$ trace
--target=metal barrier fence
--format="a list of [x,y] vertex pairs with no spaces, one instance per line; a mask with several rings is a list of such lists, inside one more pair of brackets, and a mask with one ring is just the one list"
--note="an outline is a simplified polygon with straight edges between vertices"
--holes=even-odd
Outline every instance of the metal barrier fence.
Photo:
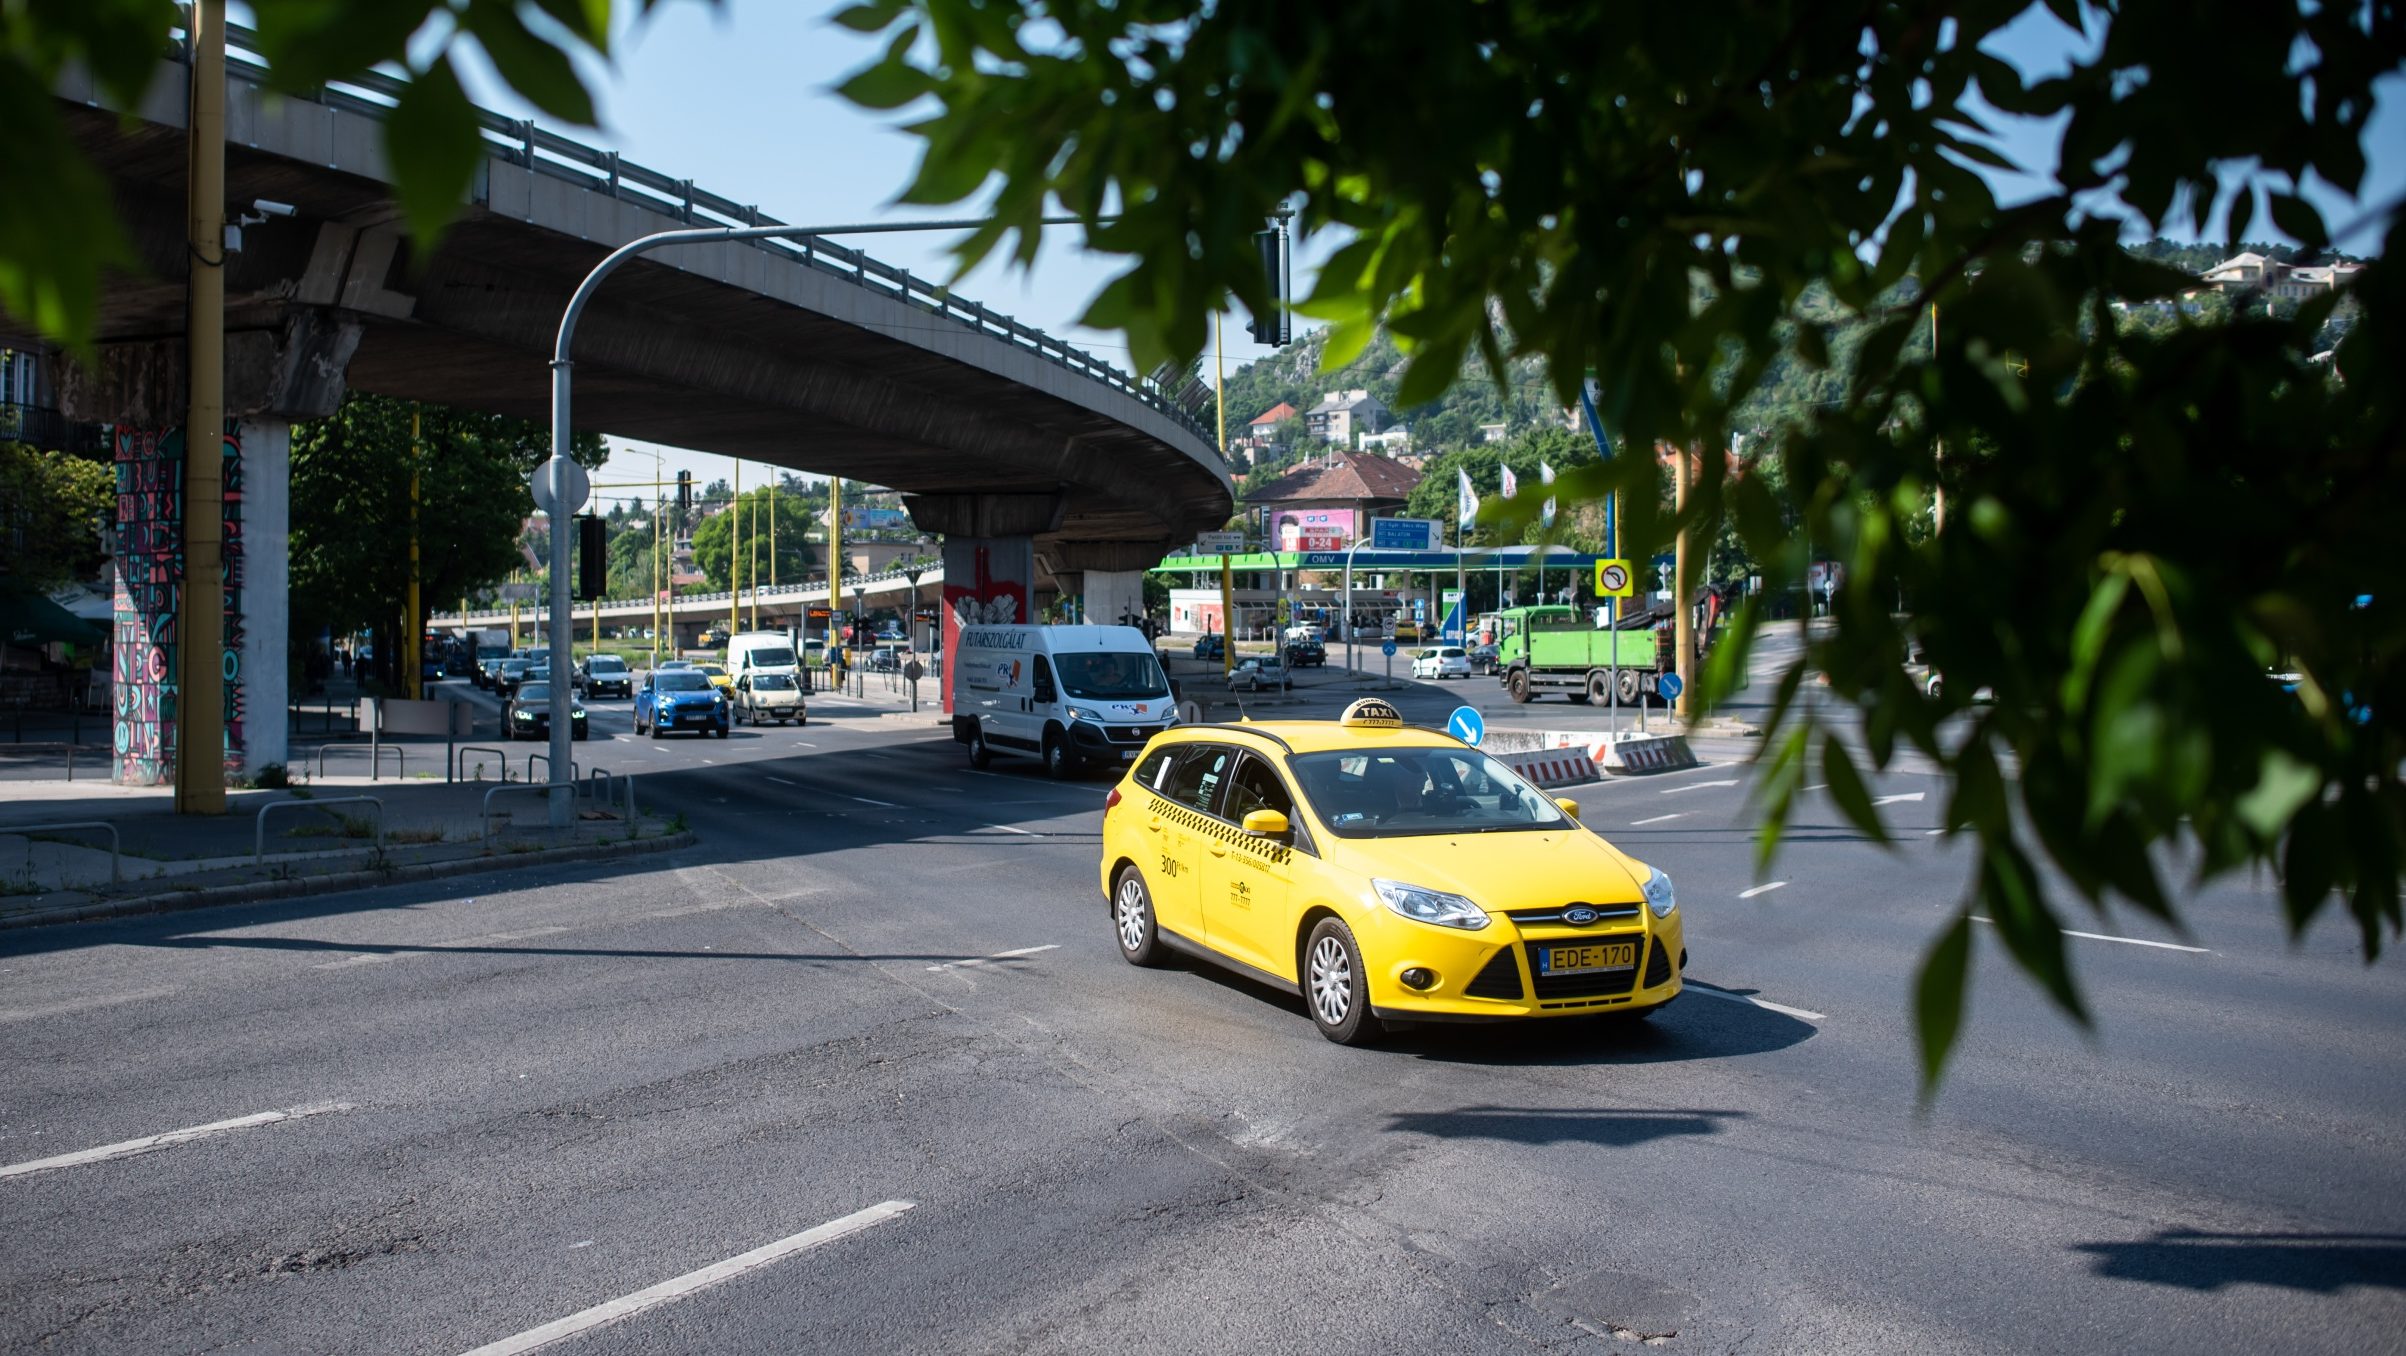
[[[106,744],[87,744],[65,741],[34,741],[12,743],[0,747],[0,767],[9,766],[15,762],[14,754],[19,750],[64,750],[64,779],[71,782],[75,779],[77,750],[99,750],[103,755],[103,767],[113,746]],[[34,780],[47,780],[37,776]]]
[[110,840],[111,884],[122,883],[120,835],[115,825],[106,821],[68,821],[40,824],[0,827],[0,836],[27,836],[30,865],[31,838],[32,834],[82,830],[98,830],[106,832]]
[[[509,753],[495,746],[482,746],[464,745],[457,748],[451,753],[456,771],[447,768],[447,780],[458,780],[466,774],[466,755],[473,753],[491,753],[497,759],[503,783],[509,782]],[[482,762],[478,766],[481,781]]]
[[488,790],[482,804],[483,838],[489,842],[493,832],[492,817],[492,801],[495,796],[505,793],[548,793],[552,788],[548,783],[503,783]]
[[266,822],[270,813],[279,810],[296,808],[309,809],[325,809],[334,805],[367,804],[377,807],[377,819],[370,842],[380,846],[383,834],[383,804],[380,798],[368,796],[350,796],[322,799],[275,801],[261,807],[256,820],[254,864],[263,864]]
[[[546,753],[528,753],[526,761],[526,781],[532,784],[535,780],[534,768],[537,762],[543,763],[548,774],[550,770],[550,761]],[[579,765],[571,759],[568,780],[572,782],[582,774]],[[551,779],[547,774],[546,783]]]

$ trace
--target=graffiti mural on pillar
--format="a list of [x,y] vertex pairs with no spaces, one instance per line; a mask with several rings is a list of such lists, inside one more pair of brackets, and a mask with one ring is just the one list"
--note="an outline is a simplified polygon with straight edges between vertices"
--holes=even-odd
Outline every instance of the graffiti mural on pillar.
[[944,704],[947,713],[953,709],[952,661],[957,651],[957,639],[961,626],[983,624],[1022,624],[1033,620],[1030,593],[1034,562],[1032,538],[1008,539],[951,539],[944,543],[945,581],[943,587],[944,661],[945,665]]
[[[120,538],[112,668],[116,778],[124,784],[155,785],[172,780],[175,770],[177,681],[183,550],[182,479],[184,440],[181,430],[139,431],[120,429],[116,435],[116,515]],[[241,458],[238,438],[230,431],[224,439],[225,558],[227,589],[224,671],[227,679],[227,767],[239,769],[243,709],[238,680],[241,637]]]

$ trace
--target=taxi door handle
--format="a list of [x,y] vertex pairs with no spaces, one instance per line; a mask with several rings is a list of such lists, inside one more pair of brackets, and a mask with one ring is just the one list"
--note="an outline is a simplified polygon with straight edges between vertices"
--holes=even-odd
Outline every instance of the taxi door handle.
[[1225,857],[1229,850],[1225,844],[1215,841],[1210,848],[1211,855],[1218,857]]

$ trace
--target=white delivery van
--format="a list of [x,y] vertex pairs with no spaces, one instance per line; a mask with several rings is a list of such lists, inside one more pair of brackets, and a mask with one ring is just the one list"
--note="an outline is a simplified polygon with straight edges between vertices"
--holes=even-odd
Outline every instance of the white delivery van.
[[1150,737],[1177,723],[1175,698],[1152,646],[1137,628],[1118,626],[967,625],[960,632],[953,676],[954,739],[967,745],[972,767],[984,768],[998,752],[1038,757],[1050,777],[1065,778],[1086,764],[1116,769],[1133,762]]
[[739,632],[729,638],[726,648],[726,670],[732,680],[739,681],[748,675],[772,673],[793,677],[797,675],[797,659],[791,637],[784,632]]

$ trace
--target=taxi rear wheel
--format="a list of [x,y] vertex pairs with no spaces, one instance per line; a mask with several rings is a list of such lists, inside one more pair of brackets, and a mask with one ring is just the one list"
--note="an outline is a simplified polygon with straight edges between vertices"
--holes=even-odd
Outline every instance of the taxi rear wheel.
[[1383,1034],[1383,1026],[1370,1012],[1365,974],[1357,945],[1347,925],[1334,917],[1323,919],[1313,930],[1306,943],[1303,970],[1306,1007],[1324,1038],[1348,1046],[1366,1044]]
[[1149,967],[1160,965],[1165,958],[1166,949],[1159,937],[1149,890],[1137,868],[1131,866],[1123,869],[1116,882],[1113,901],[1113,920],[1123,958],[1133,965]]

